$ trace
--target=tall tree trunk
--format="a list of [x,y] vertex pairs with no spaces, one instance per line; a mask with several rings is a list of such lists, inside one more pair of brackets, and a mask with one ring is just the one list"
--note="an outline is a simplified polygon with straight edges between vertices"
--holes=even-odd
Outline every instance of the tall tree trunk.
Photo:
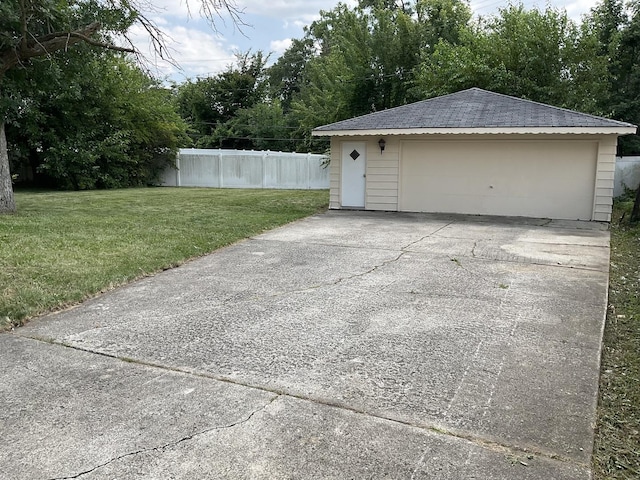
[[5,132],[5,124],[3,119],[0,122],[0,214],[15,212],[16,208],[13,192],[12,181],[9,166],[8,150]]

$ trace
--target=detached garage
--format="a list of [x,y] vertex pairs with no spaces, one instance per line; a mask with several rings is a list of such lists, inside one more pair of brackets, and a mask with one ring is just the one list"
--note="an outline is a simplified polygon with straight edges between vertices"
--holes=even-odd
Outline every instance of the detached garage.
[[317,136],[331,136],[331,189],[330,208],[358,208],[370,210],[453,213],[537,217],[560,219],[610,221],[613,191],[617,139],[619,135],[635,133],[636,126],[473,88],[464,91],[319,127],[312,132]]

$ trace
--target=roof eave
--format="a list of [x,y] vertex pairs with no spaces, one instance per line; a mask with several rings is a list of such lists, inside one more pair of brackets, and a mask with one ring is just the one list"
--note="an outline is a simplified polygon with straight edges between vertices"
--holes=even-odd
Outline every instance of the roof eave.
[[573,134],[602,135],[614,134],[618,135],[635,134],[638,128],[632,125],[626,126],[622,126],[600,127],[495,127],[473,128],[422,128],[396,129],[392,128],[384,129],[366,129],[328,130],[312,130],[312,136],[379,136],[402,135],[420,135],[449,134],[458,135],[481,134]]

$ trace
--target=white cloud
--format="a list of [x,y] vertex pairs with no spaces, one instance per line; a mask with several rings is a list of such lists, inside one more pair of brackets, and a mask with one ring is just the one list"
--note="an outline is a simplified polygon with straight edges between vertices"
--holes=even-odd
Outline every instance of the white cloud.
[[292,38],[288,38],[280,40],[274,40],[270,42],[270,50],[274,52],[276,56],[279,56],[291,46],[292,42]]
[[[155,19],[159,17],[167,19],[168,18],[181,23],[192,22],[197,23],[210,21],[216,28],[223,27],[227,25],[233,25],[233,21],[227,8],[223,7],[215,9],[208,8],[211,17],[208,21],[203,14],[208,12],[202,8],[203,0],[141,0],[140,6],[144,14]],[[233,0],[228,0],[231,11],[241,10]],[[219,0],[208,0],[207,5],[219,4]],[[240,21],[243,16],[240,14]]]
[[171,56],[179,65],[173,65],[168,61],[160,58],[151,45],[149,35],[142,27],[136,26],[129,33],[134,44],[145,57],[148,62],[160,77],[168,77],[173,80],[180,82],[187,78],[218,73],[223,70],[235,60],[233,53],[235,49],[233,45],[229,45],[211,33],[193,28],[178,25],[163,28],[166,38],[166,45]]
[[[565,5],[564,6],[569,17],[575,20],[580,20],[582,15],[588,13],[592,8],[596,6],[597,2],[594,0],[578,0],[576,1],[570,2]],[[562,4],[557,6],[562,7]]]
[[[257,2],[254,0],[237,0],[238,7],[248,13],[267,17],[303,21],[307,24],[319,17],[320,10],[332,10],[339,2],[339,0],[273,0],[266,2]],[[343,0],[342,2],[352,7],[358,4],[357,0]]]
[[[576,0],[568,2],[565,0],[526,0],[522,2],[526,9],[537,8],[544,11],[548,4],[555,8],[566,10],[568,16],[575,21],[579,21],[581,16],[589,11],[592,7],[596,5],[597,0]],[[502,8],[506,6],[507,2],[492,0],[472,0],[470,3],[471,7],[475,14],[485,16],[497,13],[498,8]]]
[[[141,3],[141,9],[150,15],[155,16],[169,16],[181,18],[188,18],[190,9],[192,9],[194,5],[190,5],[195,2],[186,3],[185,0],[156,0],[152,2]],[[199,8],[199,1],[198,4],[196,8]]]
[[292,22],[294,26],[300,29],[304,29],[303,28],[311,23],[312,23],[312,21],[296,20],[295,20]]

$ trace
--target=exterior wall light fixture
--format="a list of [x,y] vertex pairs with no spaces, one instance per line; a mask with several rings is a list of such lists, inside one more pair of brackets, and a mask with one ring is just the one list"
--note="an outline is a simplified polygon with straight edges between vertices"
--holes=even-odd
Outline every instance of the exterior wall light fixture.
[[382,137],[378,142],[378,143],[381,153],[382,154],[385,149],[386,143],[386,142]]

